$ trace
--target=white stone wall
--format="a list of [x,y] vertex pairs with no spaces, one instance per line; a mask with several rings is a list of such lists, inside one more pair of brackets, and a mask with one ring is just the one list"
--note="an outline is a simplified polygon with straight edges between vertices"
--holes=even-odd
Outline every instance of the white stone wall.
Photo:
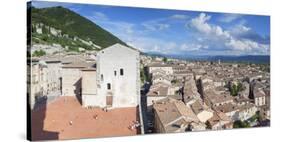
[[56,62],[58,63],[47,63],[47,78],[46,76],[47,82],[47,94],[51,94],[55,92],[59,92],[60,90],[61,85],[60,82],[60,78],[62,77],[61,74],[61,66],[62,66],[60,62]]
[[[119,44],[116,44],[112,46],[98,52],[97,57],[97,81],[98,87],[97,92],[98,96],[101,100],[99,101],[104,101],[104,105],[106,101],[103,96],[108,96],[106,95],[112,94],[113,98],[113,102],[112,106],[113,108],[118,107],[134,107],[138,105],[138,100],[140,96],[140,83],[139,56],[139,52]],[[120,73],[120,69],[123,69],[123,77]],[[110,84],[110,89],[106,88],[108,83]],[[100,77],[103,76],[103,80],[102,77]],[[115,74],[116,71],[116,76]]]
[[[40,94],[40,87],[41,89],[40,78],[41,70],[38,63],[32,64],[31,63],[30,78],[30,83],[28,87],[30,87],[29,98],[30,104],[31,109],[33,109],[35,104],[35,99],[36,95]],[[42,93],[43,95],[43,92]]]
[[65,96],[73,96],[78,95],[77,92],[79,92],[79,91],[81,87],[81,82],[82,73],[80,69],[78,68],[63,68],[62,71],[62,95]]
[[239,120],[245,121],[246,120],[250,118],[256,114],[257,108],[254,106],[252,107],[239,112]]
[[82,103],[84,107],[91,106],[103,106],[105,105],[104,101],[100,101],[105,99],[105,96],[97,95],[97,90],[96,75],[96,71],[92,70],[93,71],[82,71]]
[[97,94],[97,90],[96,75],[96,71],[82,71],[82,94],[95,95]]
[[104,101],[106,98],[106,96],[96,95],[90,95],[82,94],[82,103],[83,107],[91,106],[94,107],[102,107],[106,106],[106,102]]
[[265,105],[265,96],[261,96],[263,97],[259,97],[255,98],[255,105],[257,106],[261,106]]

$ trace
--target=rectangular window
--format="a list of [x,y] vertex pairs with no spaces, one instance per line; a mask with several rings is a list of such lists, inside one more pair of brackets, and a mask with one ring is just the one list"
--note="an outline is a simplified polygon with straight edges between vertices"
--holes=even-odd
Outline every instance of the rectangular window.
[[120,70],[120,75],[123,76],[124,74],[124,72],[122,68]]
[[107,83],[107,89],[110,90],[111,90],[111,84],[109,83]]

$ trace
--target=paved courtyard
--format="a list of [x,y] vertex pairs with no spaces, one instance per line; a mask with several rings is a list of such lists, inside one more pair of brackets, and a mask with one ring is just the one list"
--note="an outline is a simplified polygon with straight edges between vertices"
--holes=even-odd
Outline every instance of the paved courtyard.
[[128,108],[121,108],[110,110],[106,112],[99,108],[95,108],[89,109],[83,108],[79,102],[75,97],[61,97],[56,100],[52,102],[45,106],[44,105],[37,109],[32,112],[32,136],[33,140],[41,140],[64,139],[71,139],[88,138],[99,137],[120,136],[124,136],[135,135],[139,132],[135,129],[130,129],[130,127],[134,122],[138,120],[138,112],[136,107]]

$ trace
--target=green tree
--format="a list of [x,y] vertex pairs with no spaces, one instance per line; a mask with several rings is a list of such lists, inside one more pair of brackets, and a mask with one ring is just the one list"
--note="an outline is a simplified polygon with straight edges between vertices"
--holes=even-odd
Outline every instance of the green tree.
[[250,125],[247,121],[243,121],[239,120],[237,122],[236,120],[233,124],[233,128],[249,128],[250,126]]
[[143,83],[147,81],[148,81],[148,77],[146,73],[145,74],[145,69],[143,68],[141,68],[140,73],[141,80]]
[[38,57],[46,55],[46,52],[44,50],[37,50],[33,52],[35,53],[31,54],[33,55],[31,56]]
[[179,83],[178,82],[178,80],[174,79],[170,82],[173,84]]
[[255,115],[254,114],[251,118],[247,119],[251,122],[257,121],[261,121],[262,119],[261,114],[260,116],[260,111],[257,111]]
[[63,7],[54,7],[44,8],[40,9],[33,7],[31,17],[32,15],[32,24],[39,24],[43,23],[42,30],[43,34],[47,34],[46,35],[50,34],[50,27],[63,31],[63,34],[68,35],[70,41],[73,41],[73,37],[78,37],[85,40],[90,41],[102,47],[103,48],[110,46],[116,43],[121,43],[119,44],[127,45],[127,44],[109,32],[105,30],[101,27],[94,23],[88,19],[83,17],[76,13],[75,12]]
[[230,92],[232,96],[237,96],[240,91],[243,91],[243,85],[240,83],[236,84],[234,84],[230,86]]
[[49,30],[44,24],[42,27],[42,33],[45,34],[49,34]]
[[163,59],[163,63],[164,61],[165,63],[168,61],[167,57],[164,57]]
[[212,129],[212,127],[209,121],[208,121],[204,124],[206,124],[206,128],[208,129]]

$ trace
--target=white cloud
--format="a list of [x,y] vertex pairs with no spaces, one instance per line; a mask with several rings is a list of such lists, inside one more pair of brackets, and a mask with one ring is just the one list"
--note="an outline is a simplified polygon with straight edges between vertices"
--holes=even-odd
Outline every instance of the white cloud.
[[203,34],[208,35],[211,37],[227,38],[231,37],[230,36],[228,32],[229,31],[224,31],[220,26],[214,25],[209,24],[208,22],[211,18],[211,16],[209,16],[204,13],[199,13],[201,14],[197,17],[192,19],[190,23],[189,22],[188,26]]
[[135,32],[134,29],[135,24],[127,22],[119,21],[113,21],[105,14],[101,12],[95,12],[97,11],[93,12],[91,13],[93,14],[84,16],[86,17],[95,23],[102,26],[104,28],[110,32],[112,32],[114,34],[120,33],[131,34]]
[[237,34],[246,33],[250,31],[252,29],[249,27],[247,27],[243,25],[237,25],[233,27],[231,31],[233,34]]
[[188,16],[187,15],[179,14],[175,14],[173,15],[169,18],[174,19],[184,20],[188,18]]
[[106,22],[107,25],[106,28],[107,29],[115,34],[122,33],[129,35],[131,35],[131,34],[135,33],[134,27],[135,25],[131,23],[125,22]]
[[[118,37],[130,45],[144,52],[159,52],[165,54],[175,54],[187,52],[191,53],[206,54],[214,54],[227,55],[235,54],[239,55],[244,54],[269,54],[269,45],[265,44],[261,44],[251,40],[247,39],[241,39],[234,36],[232,31],[228,31],[217,25],[210,24],[211,16],[206,15],[205,13],[201,13],[199,16],[194,18],[189,21],[189,26],[199,34],[195,34],[196,40],[192,43],[176,43],[172,40],[168,41],[154,37],[150,37],[148,33],[139,31],[135,25],[131,23],[121,22],[108,22],[109,31],[114,31],[113,33]],[[157,27],[145,27],[147,28],[151,28],[151,30],[158,30],[168,28],[170,28],[164,24]],[[240,26],[236,31],[242,31],[246,32],[251,29],[245,26]]]
[[255,41],[248,39],[242,39],[234,33],[246,33],[252,30],[248,27],[242,23],[234,27],[230,30],[224,30],[221,26],[209,23],[212,17],[204,13],[199,14],[198,16],[194,18],[189,20],[187,25],[192,31],[194,35],[195,39],[192,43],[175,43],[172,39],[169,41],[155,37],[150,35],[151,32],[160,31],[168,29],[175,20],[171,20],[172,16],[177,21],[187,21],[181,19],[186,18],[182,15],[173,15],[169,17],[156,19],[140,23],[141,27],[136,24],[127,22],[119,21],[113,21],[107,17],[104,13],[98,12],[93,12],[91,16],[87,16],[89,19],[98,24],[118,37],[129,45],[140,50],[144,52],[157,52],[165,54],[191,53],[204,54],[219,54],[223,55],[228,54],[228,55],[235,54],[269,54],[269,44],[261,44]]
[[225,43],[225,45],[233,48],[237,50],[245,51],[249,51],[253,48],[257,48],[258,46],[258,44],[254,42],[252,42],[248,40],[243,41],[241,40],[231,39],[230,41]]
[[225,50],[237,51],[241,53],[242,54],[261,53],[265,52],[266,54],[269,50],[269,45],[263,44],[261,44],[255,41],[248,39],[242,39],[236,36],[235,36],[234,32],[240,33],[243,32],[247,32],[251,30],[250,28],[245,26],[241,25],[233,29],[235,31],[228,31],[217,25],[213,25],[207,22],[211,19],[211,16],[204,14],[206,13],[202,13],[196,17],[192,19],[191,20],[188,24],[188,27],[192,28],[194,30],[198,33],[200,33],[196,36],[200,36],[200,43],[204,42],[209,45],[212,45],[213,50],[221,50],[221,51]]
[[150,20],[152,21],[147,21],[142,23],[142,27],[143,25],[147,30],[151,31],[164,30],[169,28],[170,26],[169,24],[160,22],[162,20]]
[[199,45],[191,44],[192,45],[182,44],[180,48],[180,50],[185,51],[197,51],[201,49],[202,47],[202,45],[197,44]]
[[159,28],[159,30],[163,30],[169,28],[171,26],[168,24],[158,24]]
[[237,19],[241,18],[242,16],[243,15],[235,14],[224,14],[217,20],[224,23],[229,23],[236,20]]
[[171,41],[165,41],[165,40],[153,37],[149,37],[144,35],[140,33],[136,33],[130,34],[118,33],[120,34],[116,34],[117,36],[128,44],[135,48],[136,48],[144,52],[156,52],[166,54],[174,54],[178,52],[178,46],[175,42]]
[[[172,52],[173,50],[176,46],[174,43],[165,41],[164,40],[152,37],[148,37],[148,32],[138,29],[141,28],[135,25],[137,24],[121,21],[113,21],[106,16],[105,14],[101,13],[94,12],[92,15],[88,16],[87,17],[94,22],[100,25],[105,29],[113,34],[129,45],[140,50],[144,52],[160,52],[165,54]],[[158,30],[163,30],[168,29],[170,25],[169,24],[158,22],[162,20],[160,19],[155,19],[157,20],[146,21],[145,23],[141,23],[145,28],[146,29],[151,31]]]
[[242,39],[246,39],[254,41],[258,43],[265,44],[269,44],[270,42],[270,37],[268,36],[262,36],[260,35],[251,28],[245,25],[245,23],[240,23],[236,25],[231,29],[230,28],[230,32],[234,37]]
[[104,21],[108,20],[108,18],[104,13],[100,12],[93,12],[92,18],[97,20],[101,20]]
[[144,21],[141,25],[145,27],[148,31],[153,31],[164,30],[170,28],[172,24],[178,23],[179,22],[183,22],[188,19],[188,16],[186,15],[179,14],[176,14],[166,17],[154,19],[146,21]]
[[101,12],[97,11],[94,11],[89,14],[88,14],[84,16],[95,23],[100,22],[105,22],[110,20],[107,15]]
[[192,19],[190,25],[193,29],[194,28],[203,33],[210,33],[211,31],[211,26],[207,23],[206,23],[209,19],[210,21],[211,16],[207,16],[205,13],[201,13],[198,17]]
[[269,45],[264,44],[260,44],[256,42],[249,40],[242,40],[232,39],[228,42],[224,44],[226,44],[226,46],[228,46],[234,49],[239,51],[256,53],[264,54],[268,54],[269,52]]

